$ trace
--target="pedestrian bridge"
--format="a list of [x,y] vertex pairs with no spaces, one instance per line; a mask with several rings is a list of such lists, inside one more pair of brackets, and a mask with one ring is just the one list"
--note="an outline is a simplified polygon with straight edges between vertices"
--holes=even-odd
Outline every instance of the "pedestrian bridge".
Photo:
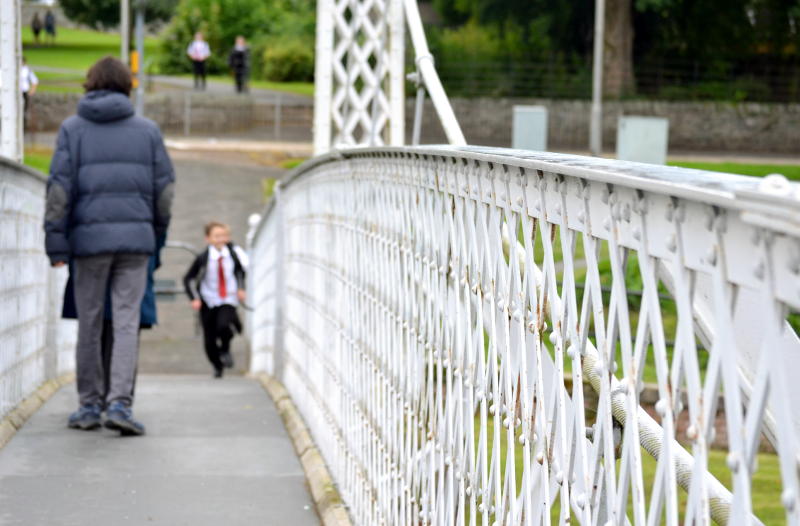
[[[262,215],[254,218],[248,241],[253,263],[248,277],[250,370],[284,386],[332,476],[351,522],[360,525],[710,524],[800,524],[800,389],[793,366],[800,354],[797,331],[800,306],[800,186],[775,175],[762,179],[559,154],[466,146],[433,67],[413,1],[358,1],[363,12],[349,12],[349,1],[321,1],[318,22],[315,157],[284,177]],[[70,332],[58,319],[59,275],[48,268],[42,250],[43,180],[17,165],[5,161],[1,170],[0,287],[0,417],[7,417],[44,383],[72,371]],[[404,15],[415,48],[419,99],[429,95],[452,145],[406,147],[402,111]],[[761,469],[759,451],[769,451],[776,464],[773,514],[765,518],[754,502]],[[268,453],[271,443],[247,442],[252,458]],[[412,137],[418,137],[423,115],[417,113]]]

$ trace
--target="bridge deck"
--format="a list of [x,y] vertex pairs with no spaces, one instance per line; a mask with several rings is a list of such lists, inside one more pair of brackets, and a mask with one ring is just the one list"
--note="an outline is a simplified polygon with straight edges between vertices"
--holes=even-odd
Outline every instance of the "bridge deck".
[[266,393],[257,382],[240,377],[228,377],[221,381],[195,375],[150,375],[140,377],[135,414],[147,425],[148,436],[140,438],[120,438],[118,433],[107,430],[84,432],[66,429],[66,417],[78,404],[73,384],[62,389],[29,421],[0,453],[0,524],[33,526],[51,524],[90,526],[104,524],[226,525],[275,524],[311,525],[319,523],[305,484],[305,476],[280,418]]

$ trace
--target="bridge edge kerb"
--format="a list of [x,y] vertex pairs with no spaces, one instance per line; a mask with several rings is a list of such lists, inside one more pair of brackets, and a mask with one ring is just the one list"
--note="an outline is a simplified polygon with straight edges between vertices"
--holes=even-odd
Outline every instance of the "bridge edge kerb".
[[352,526],[351,519],[323,457],[313,441],[306,425],[286,389],[279,381],[265,373],[260,373],[256,378],[274,402],[287,430],[304,471],[317,512],[324,526]]
[[4,448],[24,425],[51,397],[63,387],[73,382],[75,378],[74,373],[67,373],[57,378],[49,380],[42,384],[30,395],[21,402],[0,421],[0,451]]

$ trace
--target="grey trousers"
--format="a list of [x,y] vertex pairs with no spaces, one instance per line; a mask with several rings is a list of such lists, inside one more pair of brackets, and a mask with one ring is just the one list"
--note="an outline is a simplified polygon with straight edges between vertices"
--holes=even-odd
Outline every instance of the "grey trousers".
[[[138,358],[138,337],[141,303],[145,290],[149,256],[144,254],[108,254],[75,259],[74,293],[78,315],[78,338],[76,360],[78,393],[81,405],[109,403],[119,401],[128,405],[132,403],[132,390]],[[101,340],[107,285],[110,291],[114,339],[107,397],[103,401],[104,382],[101,349]]]

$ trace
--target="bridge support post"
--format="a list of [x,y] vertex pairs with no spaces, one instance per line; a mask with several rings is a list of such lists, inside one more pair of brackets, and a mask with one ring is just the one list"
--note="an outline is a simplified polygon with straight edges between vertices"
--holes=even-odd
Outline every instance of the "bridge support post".
[[314,154],[319,155],[328,151],[331,146],[331,104],[333,89],[333,55],[334,33],[334,0],[317,0],[317,28],[316,32],[314,126],[313,130]]
[[20,0],[2,0],[0,4],[0,141],[0,155],[10,158],[21,163],[23,156],[23,129],[22,96],[20,88],[21,46],[20,19]]
[[285,284],[286,278],[285,272],[286,268],[285,259],[286,255],[285,216],[280,181],[275,186],[274,192],[275,206],[275,218],[278,226],[276,231],[275,246],[276,257],[275,286],[276,299],[275,304],[275,322],[274,327],[272,376],[284,383],[283,374],[285,346],[284,336],[285,332],[284,320],[286,303],[286,288]]

